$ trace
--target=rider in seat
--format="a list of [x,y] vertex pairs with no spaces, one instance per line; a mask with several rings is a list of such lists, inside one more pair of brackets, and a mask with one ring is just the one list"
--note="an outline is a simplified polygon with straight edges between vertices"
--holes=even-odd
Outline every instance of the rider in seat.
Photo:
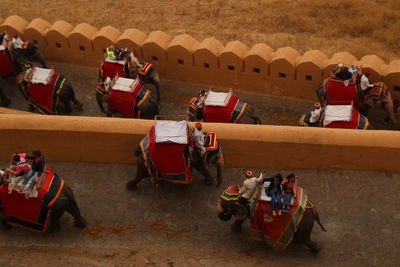
[[205,145],[205,135],[202,130],[202,124],[198,122],[196,123],[195,124],[195,128],[193,132],[193,138],[195,147],[200,151],[200,155],[203,160],[206,152]]
[[[30,172],[31,168],[29,164],[28,164],[23,156],[23,154],[18,154],[20,155],[14,155],[12,159],[10,168],[6,168],[4,172],[8,173],[13,176],[11,176],[9,187],[9,194],[11,194],[13,189],[15,188],[18,182],[19,181],[25,177]],[[15,170],[13,170],[13,165],[16,165]]]
[[32,192],[36,184],[36,179],[41,176],[41,175],[44,171],[45,163],[45,159],[42,154],[40,150],[36,150],[32,151],[33,156],[27,156],[27,158],[33,160],[32,166],[30,172],[25,177],[22,182],[23,190],[28,194]]

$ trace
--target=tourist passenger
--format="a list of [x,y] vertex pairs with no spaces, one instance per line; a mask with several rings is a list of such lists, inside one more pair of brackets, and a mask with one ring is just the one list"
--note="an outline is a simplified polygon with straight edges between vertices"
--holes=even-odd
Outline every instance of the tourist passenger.
[[280,174],[276,174],[275,176],[271,178],[265,179],[265,181],[269,181],[270,183],[269,187],[265,190],[268,190],[269,194],[271,197],[271,203],[272,215],[276,217],[276,203],[278,206],[278,213],[279,217],[281,215],[282,207],[282,184],[281,186],[282,179],[282,175]]
[[[12,159],[10,168],[5,169],[5,172],[10,174],[12,176],[11,177],[8,189],[9,189],[9,194],[11,194],[14,189],[19,181],[25,177],[29,173],[31,168],[29,164],[24,160],[24,157],[21,161],[21,157],[18,155],[14,155]],[[13,165],[15,165],[15,170],[13,170]]]
[[23,190],[27,192],[27,193],[31,193],[33,190],[36,184],[36,178],[41,176],[40,175],[44,172],[45,163],[45,159],[42,154],[40,150],[34,150],[36,151],[32,151],[33,156],[27,156],[27,158],[33,160],[32,166],[30,171],[26,177],[24,178],[22,182]]
[[290,211],[290,206],[293,199],[296,199],[297,179],[297,178],[299,178],[292,173],[287,176],[286,177],[282,183],[282,187],[283,191],[282,190],[283,202],[283,211],[288,212]]

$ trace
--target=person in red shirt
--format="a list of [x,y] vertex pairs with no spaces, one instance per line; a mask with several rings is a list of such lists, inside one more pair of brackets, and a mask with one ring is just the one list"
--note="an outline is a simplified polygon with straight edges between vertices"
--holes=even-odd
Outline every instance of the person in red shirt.
[[288,212],[290,211],[290,207],[292,200],[296,198],[297,176],[294,175],[296,174],[290,173],[282,182],[283,192],[282,190],[283,202],[283,210],[284,212]]
[[23,159],[21,159],[20,155],[14,155],[11,164],[16,166],[15,170],[8,168],[4,171],[6,172],[14,176],[15,177],[11,177],[11,182],[9,185],[9,193],[11,194],[13,189],[14,189],[18,181],[25,177],[30,171],[31,168],[29,164]]

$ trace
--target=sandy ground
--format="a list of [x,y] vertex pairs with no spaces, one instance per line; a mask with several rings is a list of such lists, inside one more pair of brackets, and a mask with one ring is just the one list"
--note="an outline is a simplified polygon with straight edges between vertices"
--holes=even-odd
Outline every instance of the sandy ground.
[[139,266],[274,266],[311,266],[315,265],[330,266],[394,266],[400,263],[399,250],[400,232],[398,226],[400,222],[399,201],[398,197],[400,173],[382,172],[265,169],[267,176],[278,172],[284,175],[294,171],[300,178],[301,186],[317,206],[323,223],[329,232],[323,232],[316,224],[311,238],[323,247],[319,255],[314,255],[304,245],[293,245],[283,252],[274,252],[261,243],[251,240],[248,221],[244,225],[243,231],[237,235],[231,232],[229,222],[219,221],[215,213],[215,203],[220,194],[228,185],[242,183],[243,169],[228,168],[224,169],[224,179],[221,188],[204,185],[202,177],[195,171],[192,183],[186,187],[167,183],[155,188],[149,180],[142,181],[135,192],[125,191],[125,185],[135,174],[135,165],[48,162],[48,166],[54,169],[73,188],[82,212],[88,223],[87,230],[73,228],[72,217],[65,213],[61,220],[61,230],[57,233],[38,233],[15,227],[7,232],[0,232],[1,266],[47,266],[52,263],[58,266]]

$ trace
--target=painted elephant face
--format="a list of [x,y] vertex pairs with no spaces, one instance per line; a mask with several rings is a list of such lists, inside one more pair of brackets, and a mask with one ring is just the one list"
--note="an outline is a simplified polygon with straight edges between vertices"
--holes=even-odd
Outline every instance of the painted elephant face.
[[231,219],[233,217],[232,216],[240,218],[247,216],[247,209],[240,204],[236,201],[228,201],[221,199],[220,199],[217,204],[217,215],[219,219],[223,221],[227,221]]

